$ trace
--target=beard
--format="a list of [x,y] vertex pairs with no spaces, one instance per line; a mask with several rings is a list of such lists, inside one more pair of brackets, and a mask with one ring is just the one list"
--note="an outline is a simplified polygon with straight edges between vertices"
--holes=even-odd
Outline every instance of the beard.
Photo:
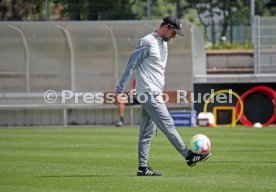
[[166,37],[165,34],[162,36],[162,40],[166,42],[169,42],[171,38]]

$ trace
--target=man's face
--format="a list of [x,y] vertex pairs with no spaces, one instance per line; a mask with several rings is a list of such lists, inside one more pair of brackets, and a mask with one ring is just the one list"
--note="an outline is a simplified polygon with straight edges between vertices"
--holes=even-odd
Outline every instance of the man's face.
[[162,38],[164,41],[169,42],[169,41],[171,38],[175,38],[176,34],[175,29],[174,31],[171,27],[170,29],[167,25],[166,32],[163,34]]

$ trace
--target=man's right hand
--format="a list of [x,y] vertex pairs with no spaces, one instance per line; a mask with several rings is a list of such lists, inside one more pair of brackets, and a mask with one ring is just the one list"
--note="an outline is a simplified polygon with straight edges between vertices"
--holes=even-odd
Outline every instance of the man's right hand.
[[127,104],[128,102],[128,94],[126,93],[116,93],[115,95],[116,99],[116,103],[120,103]]

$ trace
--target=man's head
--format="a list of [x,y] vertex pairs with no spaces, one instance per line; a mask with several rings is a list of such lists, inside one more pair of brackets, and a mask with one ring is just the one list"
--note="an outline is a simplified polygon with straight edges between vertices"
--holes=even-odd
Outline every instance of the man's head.
[[158,31],[158,35],[165,41],[168,42],[171,38],[175,38],[176,34],[181,35],[179,36],[184,36],[183,32],[181,30],[181,24],[180,19],[177,18],[173,16],[168,16],[164,18],[162,23],[161,23],[160,27]]

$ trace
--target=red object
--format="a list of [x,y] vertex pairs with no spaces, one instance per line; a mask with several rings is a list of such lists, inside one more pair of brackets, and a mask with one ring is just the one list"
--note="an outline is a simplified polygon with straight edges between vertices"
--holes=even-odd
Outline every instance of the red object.
[[[240,97],[243,102],[245,102],[246,97],[252,93],[256,92],[265,94],[266,95],[271,99],[274,105],[274,112],[270,119],[267,122],[263,123],[263,126],[267,126],[273,123],[276,119],[276,92],[272,89],[270,87],[264,86],[256,86],[247,91]],[[248,119],[244,113],[243,111],[241,118],[240,117],[240,122],[245,125],[251,127],[255,124],[249,120]],[[241,103],[237,102],[236,107],[237,114],[239,114],[241,109],[240,108],[240,104]]]
[[135,78],[132,82],[132,89],[136,89],[136,81]]

